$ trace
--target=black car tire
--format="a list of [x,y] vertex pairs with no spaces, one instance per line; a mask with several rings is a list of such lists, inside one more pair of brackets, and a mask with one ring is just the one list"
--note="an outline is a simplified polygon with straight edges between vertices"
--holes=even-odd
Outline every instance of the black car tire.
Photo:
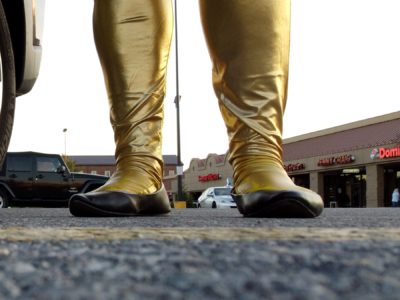
[[217,208],[216,202],[213,202],[212,205],[213,210],[214,209]]
[[16,81],[14,58],[11,38],[5,13],[3,7],[1,0],[0,3],[0,93],[2,98],[0,104],[0,166],[2,165],[6,152],[7,152],[11,136],[14,118],[16,91]]
[[0,188],[0,209],[3,208],[7,208],[9,205],[9,201],[8,196],[6,192]]

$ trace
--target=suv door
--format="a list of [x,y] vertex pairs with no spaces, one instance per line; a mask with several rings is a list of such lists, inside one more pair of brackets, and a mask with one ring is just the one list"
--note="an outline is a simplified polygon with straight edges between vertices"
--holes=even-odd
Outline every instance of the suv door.
[[33,187],[33,198],[39,199],[56,200],[67,199],[69,196],[68,190],[69,184],[69,176],[65,175],[65,173],[60,172],[60,167],[64,165],[57,156],[39,156],[34,157]]
[[21,155],[8,155],[6,158],[7,168],[6,172],[8,185],[14,194],[17,199],[29,199],[32,197],[33,189],[33,181],[32,172],[33,162],[31,156]]

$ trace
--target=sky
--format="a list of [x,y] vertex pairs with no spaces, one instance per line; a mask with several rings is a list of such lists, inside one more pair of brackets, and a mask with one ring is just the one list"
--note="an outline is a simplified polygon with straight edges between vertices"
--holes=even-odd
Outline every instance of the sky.
[[[389,113],[399,111],[400,82],[400,0],[292,0],[291,43],[288,101],[284,118],[284,138],[291,137]],[[40,74],[33,90],[28,94],[17,98],[15,121],[9,151],[35,151],[73,155],[113,155],[115,146],[109,119],[108,103],[102,74],[94,44],[92,30],[92,0],[47,0],[42,44],[43,50]],[[204,158],[211,153],[224,154],[228,148],[228,140],[211,83],[211,65],[204,39],[199,16],[197,0],[178,0],[179,80],[181,100],[180,105],[181,151],[184,168],[188,167],[192,158]],[[168,82],[165,100],[165,116],[163,134],[163,154],[177,154],[176,134],[175,81],[175,48],[173,43],[168,68]]]

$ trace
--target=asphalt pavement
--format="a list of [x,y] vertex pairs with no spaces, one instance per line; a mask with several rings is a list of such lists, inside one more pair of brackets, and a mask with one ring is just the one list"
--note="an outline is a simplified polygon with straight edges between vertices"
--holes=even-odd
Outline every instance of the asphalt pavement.
[[400,208],[354,209],[325,209],[322,215],[315,219],[270,219],[244,218],[234,209],[175,209],[167,216],[124,218],[74,218],[63,208],[9,208],[0,210],[0,299],[232,299],[400,299]]

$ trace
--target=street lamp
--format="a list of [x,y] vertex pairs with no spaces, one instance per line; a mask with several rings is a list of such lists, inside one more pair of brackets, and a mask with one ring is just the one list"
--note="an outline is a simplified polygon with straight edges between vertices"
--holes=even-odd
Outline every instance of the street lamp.
[[67,133],[66,135],[67,131],[67,128],[65,128],[63,129],[64,137],[64,155],[66,156],[67,155],[66,144],[66,137]]
[[174,0],[175,14],[174,13],[175,21],[175,45],[176,67],[176,94],[174,102],[176,106],[177,126],[177,190],[178,188],[177,194],[178,200],[183,200],[182,185],[183,165],[181,159],[180,131],[180,107],[179,105],[181,97],[179,94],[179,74],[178,51],[178,29],[177,6],[177,0]]

